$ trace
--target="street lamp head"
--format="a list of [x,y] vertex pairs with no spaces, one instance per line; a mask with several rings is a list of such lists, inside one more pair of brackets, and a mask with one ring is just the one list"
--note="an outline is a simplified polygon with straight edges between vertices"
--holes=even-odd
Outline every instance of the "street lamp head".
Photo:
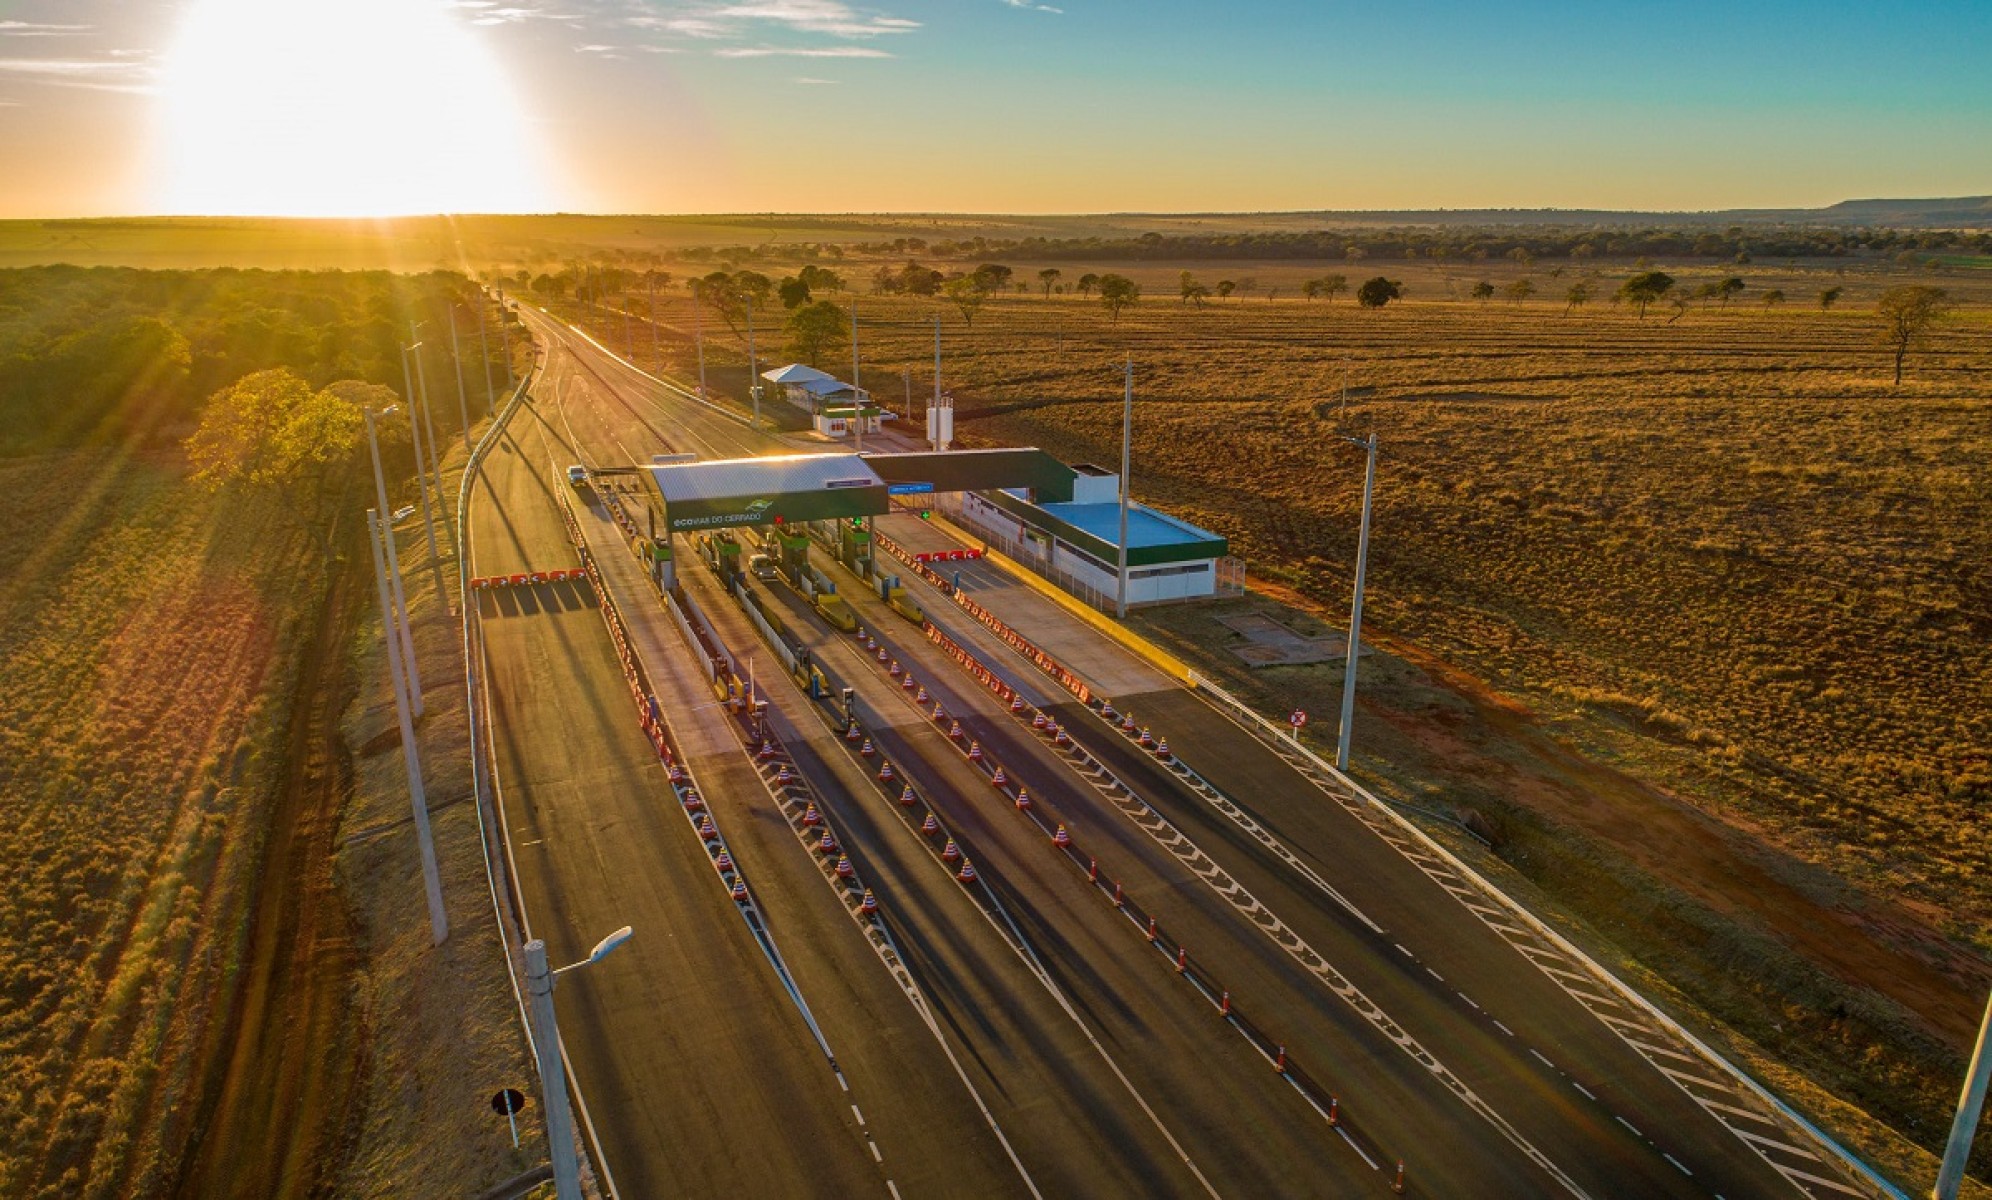
[[589,955],[589,963],[598,962],[630,939],[634,933],[630,926],[624,926],[598,942]]

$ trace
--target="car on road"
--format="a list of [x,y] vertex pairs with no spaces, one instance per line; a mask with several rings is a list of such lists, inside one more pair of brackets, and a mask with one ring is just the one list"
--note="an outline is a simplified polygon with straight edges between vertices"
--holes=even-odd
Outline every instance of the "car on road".
[[774,562],[767,554],[759,553],[752,555],[749,561],[749,570],[758,579],[765,581],[771,581],[775,579],[777,574]]
[[588,472],[584,465],[574,464],[569,467],[567,471],[568,480],[573,487],[579,489],[587,486],[589,482]]

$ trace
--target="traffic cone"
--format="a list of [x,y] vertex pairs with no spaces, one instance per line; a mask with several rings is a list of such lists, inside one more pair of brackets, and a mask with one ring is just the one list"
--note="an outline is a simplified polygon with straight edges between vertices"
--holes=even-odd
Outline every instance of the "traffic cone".
[[1071,838],[1064,825],[1058,824],[1051,840],[1055,846],[1062,848],[1069,847],[1071,843]]
[[881,645],[878,650],[878,661],[886,663],[889,659],[889,652]]
[[911,691],[917,687],[914,677],[908,672],[905,676],[901,685],[903,690]]
[[[973,762],[980,762],[984,757],[978,741],[971,740],[970,746],[967,755],[968,759]],[[959,724],[957,721],[956,725],[957,731],[959,728]]]
[[1220,1016],[1229,1017],[1231,1010],[1231,1001],[1229,991],[1223,991],[1219,1007]]
[[900,797],[901,806],[910,807],[916,803],[916,797],[914,791],[909,785],[903,787]]
[[762,761],[770,760],[775,756],[775,751],[771,741],[764,740],[758,752],[757,757]]
[[1404,1194],[1406,1189],[1405,1182],[1405,1165],[1403,1160],[1399,1160],[1395,1177],[1392,1186],[1392,1191],[1397,1194]]
[[1338,1126],[1340,1122],[1339,1113],[1339,1100],[1332,1096],[1330,1102],[1330,1107],[1327,1119],[1328,1124],[1332,1127]]
[[674,764],[670,767],[668,776],[669,782],[673,785],[680,785],[684,783],[686,778],[684,771],[680,766]]
[[916,703],[923,705],[928,702],[929,697],[924,685],[918,687],[915,699]]
[[1153,747],[1154,743],[1154,739],[1149,729],[1143,726],[1137,738],[1137,744],[1145,748]]
[[1053,741],[1055,745],[1062,746],[1068,744],[1069,739],[1064,726],[1060,724],[1054,727]]
[[832,832],[826,828],[823,832],[822,836],[818,843],[817,848],[819,852],[826,855],[839,852],[838,844]]
[[1286,1064],[1286,1054],[1284,1046],[1278,1046],[1273,1068],[1277,1073],[1285,1074],[1287,1069]]
[[[995,769],[991,779],[992,784],[1000,789],[1007,785],[1007,778],[1002,767],[999,764]],[[979,758],[979,755],[971,755],[972,758]]]
[[748,899],[748,890],[744,880],[740,876],[735,876],[730,889],[731,898],[736,902],[741,902]]
[[1160,760],[1166,762],[1171,760],[1172,756],[1167,742],[1166,737],[1159,740],[1154,750],[1155,756]]
[[684,807],[689,811],[698,811],[704,807],[702,799],[697,791],[692,789],[686,789],[683,793],[682,802]]
[[1032,722],[1032,729],[1042,731],[1046,726],[1047,722],[1042,710],[1034,714]]
[[812,801],[806,805],[805,811],[801,819],[802,824],[806,827],[813,827],[821,824],[821,815]]
[[897,678],[903,673],[903,669],[895,658],[890,664],[888,673],[890,677]]
[[846,855],[840,854],[834,867],[834,872],[839,878],[846,879],[852,878],[855,874],[855,870]]
[[1113,722],[1117,719],[1118,715],[1113,705],[1104,701],[1100,710],[1100,715],[1109,722]]
[[787,765],[784,764],[779,767],[774,783],[778,786],[785,786],[791,782],[793,778]]
[[958,720],[953,720],[948,735],[951,739],[958,740],[963,736],[962,726]]
[[975,882],[977,878],[976,872],[971,862],[964,858],[956,875],[957,880],[961,883],[966,884]]
[[1148,941],[1152,943],[1157,941],[1158,936],[1157,919],[1151,915],[1149,920],[1146,935]]
[[698,833],[702,840],[710,842],[718,839],[719,833],[709,817],[701,817],[698,827]]
[[845,739],[851,741],[860,740],[863,736],[860,728],[856,721],[852,721],[846,726]]
[[878,911],[879,905],[871,889],[866,889],[863,893],[859,907],[860,913],[867,916],[875,915]]
[[716,869],[723,874],[733,872],[734,865],[729,853],[722,849],[715,857],[713,861]]
[[878,775],[878,779],[883,782],[890,782],[896,777],[891,762],[888,760],[882,762]]
[[961,851],[953,839],[949,837],[941,852],[941,856],[946,861],[953,862],[961,857]]
[[860,748],[860,755],[866,757],[870,757],[875,754],[875,750],[870,739],[866,738]]
[[940,828],[938,821],[932,813],[928,811],[921,827],[922,833],[930,836],[938,832]]
[[1032,802],[1028,794],[1027,788],[1020,787],[1015,800],[1016,807],[1021,811],[1029,811],[1032,807]]
[[1136,731],[1137,726],[1131,713],[1124,716],[1120,728],[1125,733],[1132,733]]
[[1124,902],[1123,885],[1117,881],[1114,887],[1114,891],[1113,902],[1117,908],[1124,906]]
[[1176,961],[1176,971],[1180,974],[1187,972],[1188,960],[1187,947],[1179,946]]
[[1089,882],[1097,883],[1099,875],[1099,871],[1097,857],[1089,859]]
[[1021,712],[1024,708],[1024,703],[1021,695],[1013,693],[1010,705],[1010,711],[1013,713]]

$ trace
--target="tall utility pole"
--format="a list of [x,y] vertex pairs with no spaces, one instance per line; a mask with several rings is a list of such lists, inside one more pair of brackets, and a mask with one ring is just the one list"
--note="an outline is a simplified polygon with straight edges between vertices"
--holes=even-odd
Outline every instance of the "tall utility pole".
[[1128,535],[1130,491],[1132,402],[1132,365],[1129,357],[1125,370],[1123,441],[1120,482],[1118,554],[1116,592],[1116,614],[1118,619],[1125,620],[1127,613],[1128,561]]
[[701,401],[707,399],[707,387],[705,358],[703,350],[702,323],[702,310],[698,291],[693,290],[693,297],[695,336],[699,375],[699,393]]
[[860,374],[858,303],[854,295],[851,305],[851,334],[853,361],[853,402],[855,417],[855,450],[862,454],[863,444],[864,408]]
[[1957,1200],[1975,1131],[1980,1119],[1992,1074],[1992,1019],[1992,997],[1988,997],[1988,1002],[1938,1177],[1932,1193],[1933,1200]]
[[399,643],[392,628],[394,621],[388,577],[381,546],[391,535],[384,518],[376,510],[368,510],[368,523],[377,580],[377,595],[387,627],[386,638],[401,745],[408,778],[412,812],[421,860],[434,945],[441,945],[448,937],[448,924],[443,902],[410,707],[403,689],[403,673]]
[[759,421],[759,412],[757,387],[759,378],[757,353],[755,348],[753,314],[751,295],[744,295],[746,333],[750,359],[749,395],[754,401],[756,426]]
[[418,322],[410,321],[411,343],[410,351],[413,356],[416,387],[419,397],[421,417],[425,432],[429,463],[437,504],[440,511],[443,493],[440,471],[440,451],[434,434],[432,414],[426,387],[426,374],[420,353],[422,346],[417,334]]
[[461,362],[456,319],[456,306],[453,301],[448,308],[451,337],[451,349],[459,395],[460,417],[462,424],[462,437],[466,454],[471,451],[470,428],[467,406],[466,392]]
[[653,271],[646,276],[646,285],[649,321],[651,327],[653,347],[653,357],[661,367],[661,351],[659,345],[659,330],[657,322],[655,294],[655,275]]
[[[445,592],[429,498],[427,473],[424,464],[420,429],[421,423],[415,411],[414,386],[410,378],[409,356],[413,348],[403,350],[405,406],[409,420],[417,467],[418,488],[438,599],[444,602]],[[442,502],[439,490],[436,504]]]
[[489,361],[488,337],[486,330],[486,308],[488,304],[488,297],[480,287],[477,309],[480,339],[480,361],[481,371],[487,394],[487,416],[495,415],[495,396]]
[[1360,634],[1372,500],[1377,458],[1378,438],[1372,433],[1365,439],[1345,439],[1366,449],[1366,463],[1351,621],[1346,647],[1345,676],[1336,762],[1337,770],[1348,770],[1360,645]]
[[[400,618],[395,623],[402,648],[402,660],[413,714],[418,718],[423,715],[422,689],[416,665],[396,544],[391,525],[387,526],[386,549],[394,610]],[[365,419],[376,487],[378,511],[386,514],[389,510],[376,429],[376,413],[371,409],[366,409]]]
[[578,1156],[576,1152],[553,999],[554,975],[548,968],[545,945],[539,938],[525,944],[524,953],[528,991],[530,996],[534,1046],[544,1090],[545,1121],[551,1157],[557,1200],[581,1200]]
[[512,357],[512,347],[510,334],[505,317],[506,311],[503,288],[496,289],[498,302],[501,340],[501,356],[504,361],[506,372],[508,393],[516,386]]

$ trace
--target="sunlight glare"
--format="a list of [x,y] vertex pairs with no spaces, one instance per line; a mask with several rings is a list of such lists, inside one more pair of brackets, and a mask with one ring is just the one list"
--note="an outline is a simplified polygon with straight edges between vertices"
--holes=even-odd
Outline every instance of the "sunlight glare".
[[442,0],[195,0],[184,20],[162,70],[158,113],[160,211],[179,214],[318,216],[382,216],[450,212],[520,212],[540,207],[540,190],[524,122],[508,82],[487,50]]

